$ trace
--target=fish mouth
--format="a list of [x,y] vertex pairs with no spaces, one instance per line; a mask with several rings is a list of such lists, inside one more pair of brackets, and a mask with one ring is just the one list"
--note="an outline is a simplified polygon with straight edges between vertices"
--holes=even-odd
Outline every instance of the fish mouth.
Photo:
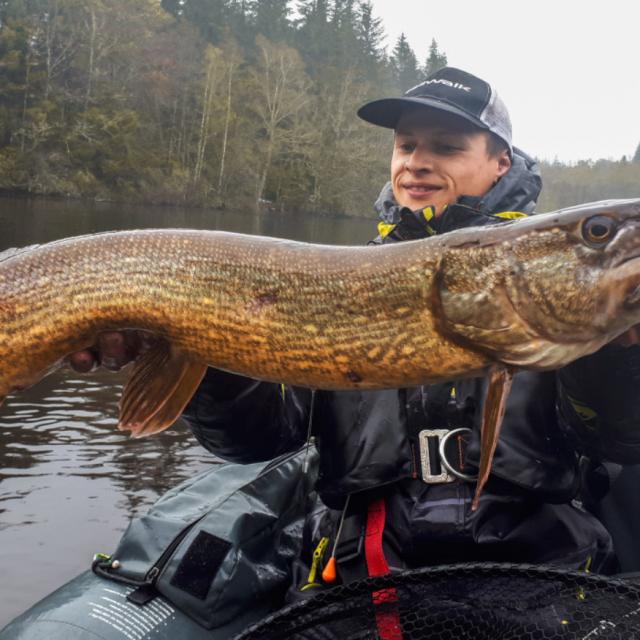
[[[604,253],[610,253],[611,257],[609,268],[617,269],[623,267],[627,268],[628,263],[640,258],[640,219],[631,219],[633,220],[619,221],[619,227],[615,235],[605,249]],[[640,273],[640,267],[637,267],[639,275]]]
[[[640,258],[640,249],[637,253],[632,254],[622,258],[618,261],[613,263],[611,266],[614,268],[618,268],[623,266],[630,262]],[[640,268],[639,271],[640,274]]]
[[636,310],[640,303],[640,254],[635,256],[631,256],[623,260],[616,266],[616,270],[619,274],[623,282],[626,280],[625,292],[623,295],[623,303],[625,308]]
[[625,306],[630,307],[637,307],[640,303],[640,284],[638,284],[626,295],[624,300]]

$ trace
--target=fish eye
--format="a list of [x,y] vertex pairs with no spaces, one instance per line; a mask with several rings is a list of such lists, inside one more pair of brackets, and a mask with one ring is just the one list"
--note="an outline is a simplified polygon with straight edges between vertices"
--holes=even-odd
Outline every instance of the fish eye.
[[597,247],[604,245],[615,235],[618,227],[617,221],[607,216],[600,215],[589,218],[583,222],[582,233],[583,238],[590,246]]

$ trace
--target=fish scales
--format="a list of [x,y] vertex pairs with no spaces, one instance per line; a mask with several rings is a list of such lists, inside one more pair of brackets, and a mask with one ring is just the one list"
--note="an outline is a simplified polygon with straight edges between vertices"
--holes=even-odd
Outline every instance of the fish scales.
[[53,243],[0,262],[0,347],[5,365],[3,375],[20,388],[33,381],[16,373],[25,363],[20,361],[12,373],[10,353],[30,354],[30,378],[48,369],[52,361],[93,344],[98,333],[109,329],[136,328],[154,332],[185,353],[212,366],[263,379],[327,389],[381,388],[441,379],[443,359],[450,363],[444,375],[454,375],[470,369],[481,370],[489,360],[439,336],[429,310],[430,289],[438,252],[427,256],[411,243],[402,248],[346,247],[321,246],[219,232],[156,230],[103,234]]
[[479,475],[472,507],[476,508],[489,472],[514,371],[520,368],[543,370],[557,368],[593,352],[640,321],[640,200],[595,203],[493,227],[457,231],[427,239],[380,247],[333,247],[220,232],[157,230],[121,232],[69,239],[0,256],[0,398],[36,381],[65,356],[93,345],[100,332],[123,329],[144,329],[164,338],[137,360],[121,401],[119,427],[139,437],[168,428],[181,413],[209,365],[259,379],[323,389],[372,389],[402,387],[488,374],[489,384],[482,418]]
[[[130,328],[150,331],[163,337],[192,360],[256,378],[325,389],[370,389],[406,386],[481,374],[494,364],[537,369],[552,369],[593,351],[640,320],[636,302],[640,295],[636,255],[640,250],[640,203],[635,200],[594,203],[499,226],[458,231],[422,240],[380,247],[335,247],[214,231],[168,230],[126,231],[74,238],[15,252],[0,262],[0,397],[34,382],[64,356],[93,344],[101,331]],[[592,229],[606,234],[600,238],[589,235]]]

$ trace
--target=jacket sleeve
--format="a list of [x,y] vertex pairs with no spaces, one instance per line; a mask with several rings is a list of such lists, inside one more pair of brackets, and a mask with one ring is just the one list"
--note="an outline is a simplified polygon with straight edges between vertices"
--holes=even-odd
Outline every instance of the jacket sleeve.
[[248,378],[209,368],[196,393],[185,409],[183,416],[197,439],[203,446],[216,455],[231,462],[246,463],[267,460],[300,447],[306,441],[311,392],[305,389],[258,381]]
[[561,422],[574,442],[578,450],[595,460],[607,460],[623,464],[640,464],[640,346],[625,347],[609,344],[593,354],[577,360],[558,371],[559,394],[558,406]]

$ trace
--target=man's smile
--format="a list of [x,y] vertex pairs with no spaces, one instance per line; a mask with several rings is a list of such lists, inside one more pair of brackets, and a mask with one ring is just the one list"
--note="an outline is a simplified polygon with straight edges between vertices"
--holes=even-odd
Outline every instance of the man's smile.
[[435,184],[411,182],[401,184],[401,186],[412,199],[422,199],[435,193],[443,189],[444,187]]

